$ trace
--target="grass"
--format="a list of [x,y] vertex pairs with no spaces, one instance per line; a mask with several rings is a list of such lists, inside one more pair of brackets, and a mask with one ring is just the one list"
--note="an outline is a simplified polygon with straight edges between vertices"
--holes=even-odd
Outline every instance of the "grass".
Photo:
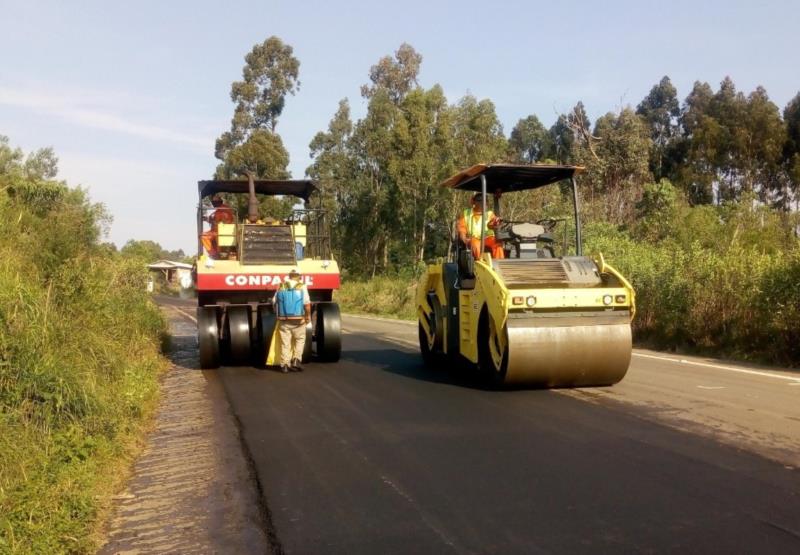
[[336,293],[335,299],[340,305],[343,311],[354,313],[378,315],[408,320],[414,320],[416,316],[415,298],[416,290],[416,282],[405,278],[396,278],[381,276],[370,280],[354,281],[344,281],[341,287]]
[[[698,244],[684,246],[668,243],[657,245],[633,240],[623,233],[589,228],[586,252],[603,252],[607,261],[631,280],[637,295],[637,315],[633,322],[634,339],[640,344],[656,348],[792,366],[800,364],[800,251],[766,253],[757,249],[734,246],[723,249],[705,248]],[[345,312],[376,315],[415,320],[415,282],[405,278],[377,277],[371,280],[345,281],[336,297]]]
[[0,237],[0,553],[87,553],[96,551],[112,495],[121,485],[159,399],[159,376],[167,364],[160,351],[166,337],[165,320],[145,292],[146,268],[99,247],[92,233],[98,224],[86,199],[74,197],[53,210],[35,210],[0,193],[0,216],[10,229]]

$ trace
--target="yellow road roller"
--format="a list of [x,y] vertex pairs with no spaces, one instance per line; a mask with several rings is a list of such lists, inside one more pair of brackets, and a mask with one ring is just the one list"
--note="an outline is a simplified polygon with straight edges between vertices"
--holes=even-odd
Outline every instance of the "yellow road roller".
[[[265,365],[277,364],[279,343],[276,339],[276,317],[273,305],[274,294],[293,268],[298,269],[309,291],[312,308],[311,322],[307,324],[304,363],[314,356],[323,361],[338,361],[341,352],[340,309],[331,297],[340,284],[339,268],[331,253],[330,236],[323,209],[310,207],[309,201],[318,188],[311,180],[256,180],[251,176],[246,180],[226,180],[200,181],[197,214],[198,252],[193,278],[198,300],[197,316],[200,363],[202,368],[217,368],[221,363]],[[259,214],[259,197],[266,195],[294,196],[302,207],[293,209],[289,218],[279,219],[269,214]],[[210,205],[209,199],[219,201],[226,196],[248,195],[247,214],[239,214],[235,207]],[[203,232],[204,224],[212,223],[212,230]]]
[[[631,322],[635,312],[635,291],[622,274],[605,262],[601,254],[594,258],[583,255],[576,176],[583,171],[582,167],[559,165],[493,165],[479,164],[464,170],[443,182],[442,187],[474,193],[475,213],[480,225],[473,225],[477,252],[454,234],[448,261],[430,265],[418,285],[416,296],[421,354],[427,366],[438,367],[449,364],[478,370],[490,386],[557,387],[606,386],[619,382],[627,372],[632,353]],[[543,219],[533,222],[503,220],[501,202],[509,195],[545,186],[570,187],[573,213],[563,219]],[[493,212],[488,212],[487,197],[493,197]],[[486,246],[488,235],[492,234],[491,249]],[[553,233],[562,224],[564,234]]]

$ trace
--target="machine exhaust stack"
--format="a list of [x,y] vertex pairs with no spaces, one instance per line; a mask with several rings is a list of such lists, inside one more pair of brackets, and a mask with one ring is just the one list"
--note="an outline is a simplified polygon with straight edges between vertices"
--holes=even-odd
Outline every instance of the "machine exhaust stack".
[[249,199],[248,204],[248,223],[254,224],[259,220],[259,204],[256,196],[254,178],[252,172],[247,172],[248,180]]

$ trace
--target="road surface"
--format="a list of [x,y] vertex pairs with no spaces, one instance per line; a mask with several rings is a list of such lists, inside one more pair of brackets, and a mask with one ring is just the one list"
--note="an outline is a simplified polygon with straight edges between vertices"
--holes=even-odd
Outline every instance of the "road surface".
[[[407,324],[345,315],[343,360],[336,364],[311,363],[302,375],[247,368],[221,368],[218,372],[258,478],[274,553],[564,553],[631,552],[800,553],[800,374],[636,350],[627,378],[615,387],[573,390],[486,391],[455,372],[423,370],[416,345],[416,327]],[[194,313],[187,306],[177,308],[189,319]]]

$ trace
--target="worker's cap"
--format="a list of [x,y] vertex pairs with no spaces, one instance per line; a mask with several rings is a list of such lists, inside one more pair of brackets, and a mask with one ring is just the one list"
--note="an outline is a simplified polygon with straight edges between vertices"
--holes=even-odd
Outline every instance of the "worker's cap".
[[301,275],[298,269],[296,268],[291,268],[288,274],[290,277],[293,276],[299,276]]

